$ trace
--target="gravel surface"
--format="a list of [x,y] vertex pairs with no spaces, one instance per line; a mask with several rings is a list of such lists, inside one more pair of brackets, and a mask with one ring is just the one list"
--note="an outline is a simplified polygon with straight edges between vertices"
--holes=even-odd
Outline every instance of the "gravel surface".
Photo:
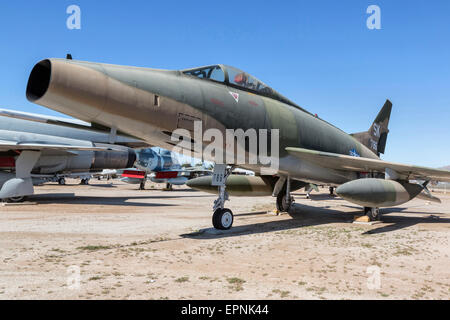
[[49,184],[36,188],[37,194],[29,199],[38,204],[0,206],[0,299],[369,299],[450,299],[450,194],[435,193],[442,199],[442,204],[428,203],[422,200],[414,200],[402,206],[381,210],[385,214],[382,223],[371,225],[352,224],[353,217],[362,213],[360,208],[337,197],[329,197],[325,188],[308,200],[303,192],[294,193],[296,203],[291,213],[278,216],[274,214],[274,199],[270,197],[254,198],[231,198],[227,205],[235,214],[234,229],[220,233],[211,228],[211,209],[215,196],[177,186],[174,191],[163,191],[161,185],[147,185],[148,190],[138,191],[136,185],[128,185],[116,180],[108,181],[91,180],[91,186],[77,185],[75,180],[68,180],[67,186]]

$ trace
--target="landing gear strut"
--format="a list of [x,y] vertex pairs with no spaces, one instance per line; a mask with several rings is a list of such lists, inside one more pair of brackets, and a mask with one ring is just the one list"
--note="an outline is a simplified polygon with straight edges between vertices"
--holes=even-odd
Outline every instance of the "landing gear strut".
[[289,212],[289,211],[291,207],[294,202],[294,200],[290,193],[291,188],[290,187],[290,177],[286,178],[286,188],[280,191],[278,195],[277,196],[276,205],[278,212]]
[[166,190],[168,191],[172,191],[173,189],[173,185],[169,183],[166,183]]
[[329,195],[332,197],[336,196],[334,194],[334,187],[329,187]]
[[382,216],[379,210],[379,208],[373,207],[364,207],[364,213],[369,217],[370,221],[377,221],[381,220],[381,216]]
[[145,190],[145,186],[147,179],[147,174],[145,173],[143,178],[140,180],[139,189],[140,190]]
[[228,192],[227,194],[226,189],[226,181],[228,177],[232,172],[232,168],[225,168],[225,173],[223,176],[223,183],[219,187],[219,197],[215,200],[213,208],[214,212],[212,219],[213,227],[220,230],[229,230],[232,226],[234,219],[232,211],[230,209],[224,208],[225,201],[229,200]]

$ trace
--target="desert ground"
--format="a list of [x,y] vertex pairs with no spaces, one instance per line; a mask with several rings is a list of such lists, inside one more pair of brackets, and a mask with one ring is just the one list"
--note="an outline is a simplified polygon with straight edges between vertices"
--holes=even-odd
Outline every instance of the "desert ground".
[[450,299],[450,194],[434,193],[442,199],[442,204],[416,200],[395,208],[383,209],[383,222],[371,225],[352,223],[355,215],[362,214],[360,208],[337,197],[330,197],[326,188],[312,194],[312,199],[306,199],[303,191],[294,192],[296,204],[290,213],[277,216],[274,212],[274,199],[270,197],[254,198],[232,198],[226,205],[236,214],[233,230],[219,232],[211,228],[211,209],[215,195],[190,190],[187,186],[175,187],[175,191],[163,191],[161,185],[147,184],[147,190],[139,191],[136,185],[128,185],[117,180],[105,181],[92,180],[89,186],[78,185],[76,180],[68,180],[68,185],[47,184],[36,188],[36,194],[25,204],[0,206],[0,299]]

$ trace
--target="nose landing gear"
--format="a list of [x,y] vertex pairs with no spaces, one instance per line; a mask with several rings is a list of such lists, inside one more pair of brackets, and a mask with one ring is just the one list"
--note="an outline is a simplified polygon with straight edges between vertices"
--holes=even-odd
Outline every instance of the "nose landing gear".
[[215,200],[213,208],[214,213],[212,219],[213,227],[219,230],[227,230],[231,229],[234,219],[233,213],[230,209],[224,208],[225,201],[229,200],[229,196],[226,190],[226,181],[232,171],[232,168],[227,168],[226,165],[216,165],[214,174],[213,181],[218,180],[216,184],[219,189],[219,197]]

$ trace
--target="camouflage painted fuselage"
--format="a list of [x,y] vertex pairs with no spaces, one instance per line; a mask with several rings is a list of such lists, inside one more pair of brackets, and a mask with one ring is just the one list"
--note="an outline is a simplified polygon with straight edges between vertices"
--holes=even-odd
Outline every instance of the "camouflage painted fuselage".
[[[175,145],[170,136],[175,129],[185,129],[192,132],[194,128],[194,121],[202,121],[202,130],[213,128],[219,129],[225,137],[225,129],[280,129],[279,155],[280,157],[278,174],[290,176],[295,179],[321,184],[337,185],[358,178],[355,172],[327,169],[313,163],[299,160],[285,152],[285,147],[297,147],[347,155],[352,155],[377,159],[377,155],[350,135],[309,113],[298,106],[236,88],[226,82],[220,83],[187,75],[179,71],[168,71],[56,59],[41,61],[32,71],[27,90],[27,96],[29,100],[83,120],[108,126],[144,139],[151,144],[170,150]],[[244,168],[258,171],[259,165],[240,165]],[[239,95],[238,100],[231,93]]]

